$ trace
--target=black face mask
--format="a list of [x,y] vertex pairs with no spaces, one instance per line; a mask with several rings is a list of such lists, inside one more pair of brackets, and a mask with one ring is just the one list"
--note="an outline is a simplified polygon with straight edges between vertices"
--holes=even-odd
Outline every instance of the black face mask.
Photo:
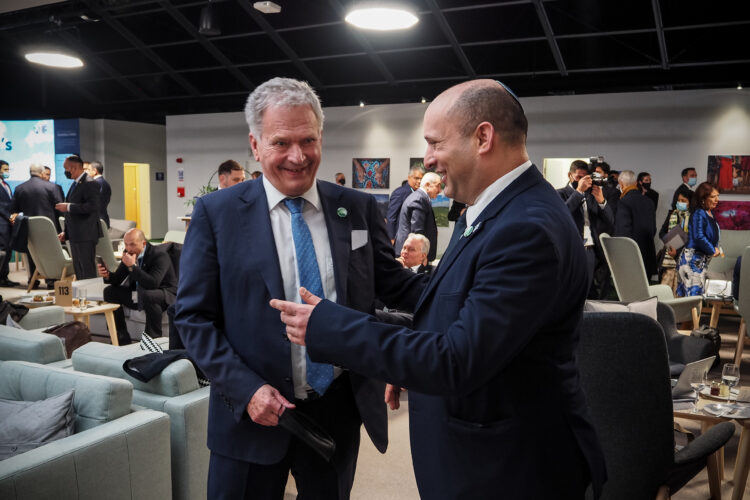
[[572,180],[571,185],[574,188],[572,189],[577,189],[578,185],[578,181],[573,181]]
[[72,175],[71,172],[66,170],[65,172],[64,170],[64,174],[67,179],[72,179]]
[[344,186],[346,182],[345,181],[344,179],[340,179],[336,182],[339,184],[343,186]]
[[642,187],[647,190],[650,190],[651,186],[651,183],[642,183]]

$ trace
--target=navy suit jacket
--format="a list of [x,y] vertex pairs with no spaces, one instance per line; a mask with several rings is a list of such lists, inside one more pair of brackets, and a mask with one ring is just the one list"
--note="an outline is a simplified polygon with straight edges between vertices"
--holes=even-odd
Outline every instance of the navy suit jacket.
[[507,498],[567,498],[564,480],[550,479],[549,474],[582,473],[587,461],[598,490],[606,475],[602,455],[579,382],[575,353],[578,340],[577,328],[590,281],[583,247],[572,221],[557,193],[532,166],[495,198],[478,217],[470,236],[459,239],[457,245],[442,259],[423,292],[414,315],[414,330],[382,323],[324,300],[312,312],[306,334],[307,350],[313,360],[332,362],[409,389],[410,438],[414,468],[421,499],[496,498],[500,489]]
[[407,238],[409,233],[415,233],[424,235],[430,241],[430,249],[427,257],[429,262],[436,258],[437,244],[437,227],[433,210],[432,209],[431,200],[425,191],[417,189],[404,200],[399,217],[399,222],[395,240],[394,249],[396,253],[400,253],[402,247]]
[[607,201],[603,209],[601,208],[594,197],[591,193],[581,193],[574,189],[569,184],[563,188],[556,190],[565,203],[573,219],[579,234],[583,238],[584,223],[583,210],[583,202],[585,199],[588,212],[591,232],[595,247],[601,256],[601,243],[598,236],[602,233],[610,233],[614,230],[615,220],[613,208],[614,203]]
[[413,191],[408,183],[406,183],[393,191],[390,197],[387,211],[388,229],[388,235],[390,239],[395,240],[398,228],[399,218],[401,208],[404,201]]
[[4,186],[0,185],[0,241],[2,241],[4,247],[8,246],[10,241],[12,228],[9,219],[12,212],[11,210],[12,200],[12,195],[9,195]]
[[618,205],[614,236],[631,238],[636,242],[640,250],[647,276],[651,276],[657,272],[656,255],[654,237],[656,233],[655,206],[652,200],[636,189],[628,192],[622,197]]
[[63,202],[58,186],[47,181],[37,176],[32,176],[29,180],[17,186],[14,195],[11,211],[15,213],[23,212],[26,217],[37,216],[44,216],[50,219],[53,223],[57,231],[60,232],[60,228],[58,218],[58,213],[55,209],[55,204]]
[[[181,257],[175,323],[188,352],[211,381],[208,433],[208,446],[214,452],[234,459],[261,464],[276,464],[287,452],[290,436],[283,428],[257,425],[248,417],[246,407],[254,393],[264,384],[270,384],[289,400],[294,401],[290,345],[278,311],[268,305],[272,298],[285,299],[282,277],[269,215],[267,200],[261,177],[202,197],[196,202]],[[395,259],[376,201],[372,196],[328,182],[317,181],[330,244],[338,303],[372,314],[376,296],[389,305],[412,311],[422,287],[410,285],[424,279],[403,268]],[[352,372],[350,378],[357,406],[367,431],[376,447],[382,452],[387,447],[387,416],[383,399],[385,383],[363,377]],[[352,249],[352,230],[367,230],[367,241],[360,247]]]
[[85,173],[73,191],[68,193],[65,201],[70,203],[69,211],[65,213],[65,237],[72,242],[97,241],[102,235],[99,219],[99,184]]

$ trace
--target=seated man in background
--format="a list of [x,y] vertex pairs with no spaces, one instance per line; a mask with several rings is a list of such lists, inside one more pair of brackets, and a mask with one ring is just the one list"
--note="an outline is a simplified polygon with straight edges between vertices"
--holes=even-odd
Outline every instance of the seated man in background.
[[[153,337],[160,337],[162,333],[162,314],[175,300],[177,288],[177,279],[169,255],[158,247],[152,246],[146,239],[143,231],[134,227],[124,234],[125,251],[120,265],[112,274],[102,265],[98,264],[99,273],[109,285],[104,290],[104,300],[134,309],[142,309],[146,315],[146,323],[145,332]],[[114,313],[119,345],[128,345],[131,341],[122,308],[118,308]]]
[[218,167],[219,185],[219,189],[227,188],[235,185],[241,182],[245,181],[245,174],[244,170],[238,162],[230,159],[225,161]]
[[428,255],[430,248],[430,242],[423,234],[410,233],[407,238],[402,247],[400,255],[396,260],[402,263],[405,268],[409,268],[416,273],[429,273],[433,270],[433,266],[428,261]]

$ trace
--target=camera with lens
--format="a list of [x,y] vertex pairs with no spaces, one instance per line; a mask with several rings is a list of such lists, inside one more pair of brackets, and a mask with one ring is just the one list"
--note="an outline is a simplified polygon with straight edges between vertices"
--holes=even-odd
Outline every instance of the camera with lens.
[[589,159],[588,170],[592,180],[592,184],[601,187],[606,185],[608,181],[608,176],[605,174],[601,174],[596,171],[596,167],[604,163],[604,156],[598,156],[596,157],[590,157]]

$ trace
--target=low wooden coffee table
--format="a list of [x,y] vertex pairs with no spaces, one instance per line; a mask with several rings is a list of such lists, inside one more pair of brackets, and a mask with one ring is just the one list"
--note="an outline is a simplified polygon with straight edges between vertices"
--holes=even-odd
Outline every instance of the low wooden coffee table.
[[104,303],[97,305],[89,305],[84,311],[75,306],[64,307],[64,312],[73,316],[74,320],[83,322],[88,327],[90,327],[90,316],[94,314],[104,314],[108,328],[112,345],[119,346],[116,327],[114,319],[113,311],[119,308],[120,304]]

